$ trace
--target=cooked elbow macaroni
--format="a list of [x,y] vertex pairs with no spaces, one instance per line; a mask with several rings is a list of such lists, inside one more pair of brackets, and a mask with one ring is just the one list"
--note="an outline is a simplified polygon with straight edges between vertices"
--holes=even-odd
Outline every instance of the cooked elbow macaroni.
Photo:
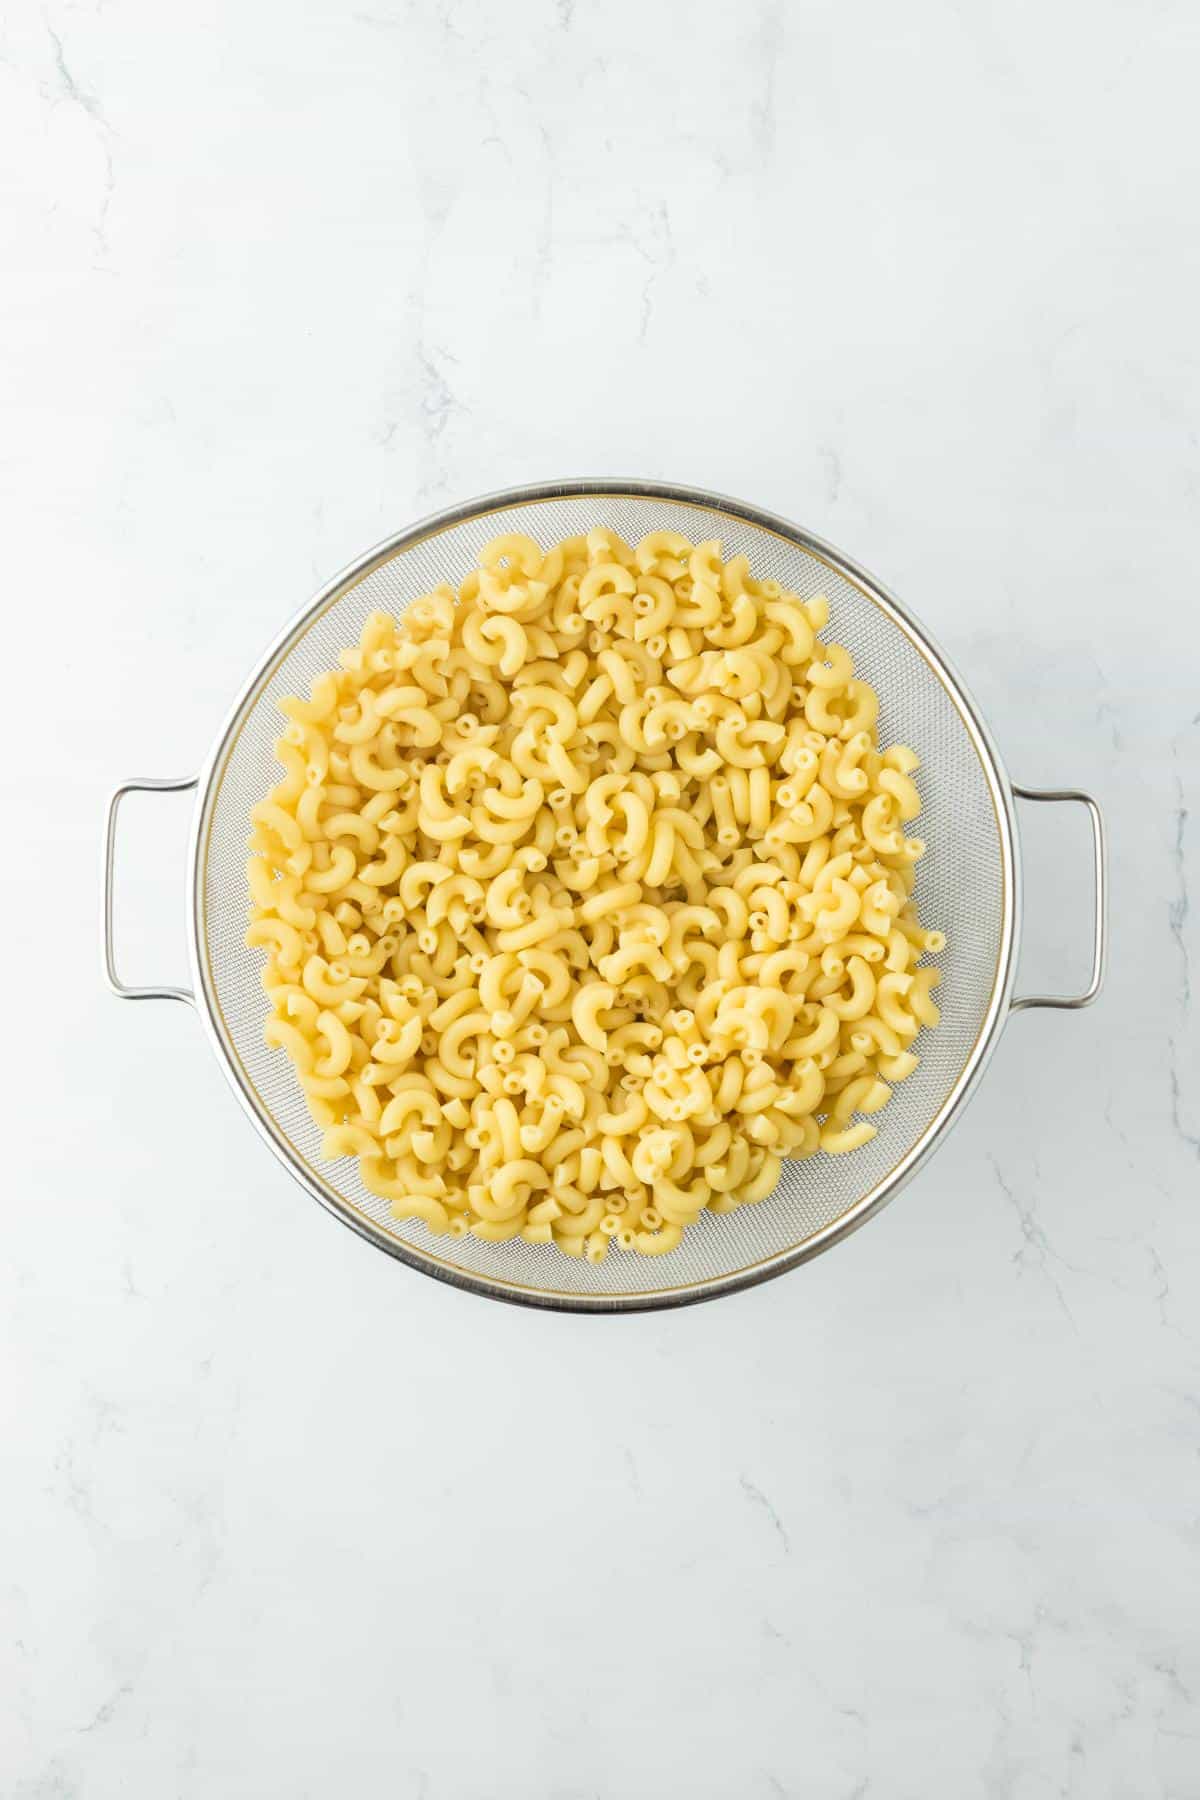
[[357,1156],[365,1186],[435,1233],[545,1243],[598,1262],[614,1247],[651,1255],[670,1251],[699,1216],[761,1201],[775,1188],[783,1158],[852,1151],[876,1135],[871,1119],[918,1064],[913,1041],[937,1020],[935,967],[918,965],[945,940],[920,924],[910,895],[923,843],[906,831],[920,809],[911,750],[876,745],[877,700],[843,647],[819,639],[830,609],[822,595],[802,602],[711,543],[657,531],[634,549],[603,528],[545,550],[517,533],[492,541],[457,594],[444,585],[413,604],[399,621],[378,612],[306,699],[281,702],[289,722],[276,750],[286,775],[252,812],[249,945],[266,951],[267,1041],[290,1056],[330,1158]]

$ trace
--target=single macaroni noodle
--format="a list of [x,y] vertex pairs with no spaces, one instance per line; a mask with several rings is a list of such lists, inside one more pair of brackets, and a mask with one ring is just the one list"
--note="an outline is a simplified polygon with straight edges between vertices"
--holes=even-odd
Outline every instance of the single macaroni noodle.
[[634,548],[603,527],[545,550],[520,533],[495,539],[457,592],[442,585],[395,619],[377,612],[305,699],[286,699],[277,756],[286,774],[252,812],[249,946],[265,953],[266,1041],[290,1057],[329,1158],[356,1157],[366,1189],[435,1234],[546,1244],[597,1263],[614,1248],[648,1256],[671,1252],[700,1217],[767,1200],[785,1159],[851,1152],[870,1140],[894,1086],[918,1067],[917,1038],[937,1023],[935,955],[946,941],[919,921],[911,894],[923,842],[907,833],[920,808],[913,751],[876,742],[877,698],[842,646],[821,640],[830,609],[823,595],[802,602],[709,543],[656,531]]

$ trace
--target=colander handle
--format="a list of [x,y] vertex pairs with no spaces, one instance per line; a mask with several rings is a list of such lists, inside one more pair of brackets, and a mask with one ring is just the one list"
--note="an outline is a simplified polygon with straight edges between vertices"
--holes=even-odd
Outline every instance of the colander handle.
[[196,998],[190,989],[173,986],[131,986],[121,981],[115,966],[113,918],[115,843],[118,811],[122,797],[131,792],[180,792],[194,789],[198,783],[198,777],[171,779],[131,778],[120,784],[111,795],[108,806],[105,838],[103,923],[105,975],[110,989],[120,998],[130,1000],[157,999],[182,1001],[194,1005]]
[[1027,995],[1015,997],[1011,1003],[1011,1011],[1033,1008],[1076,1009],[1089,1005],[1100,992],[1105,974],[1107,951],[1107,854],[1103,814],[1094,798],[1081,790],[1032,790],[1014,784],[1013,793],[1017,798],[1033,802],[1075,802],[1087,808],[1092,828],[1095,878],[1092,969],[1088,988],[1080,995]]

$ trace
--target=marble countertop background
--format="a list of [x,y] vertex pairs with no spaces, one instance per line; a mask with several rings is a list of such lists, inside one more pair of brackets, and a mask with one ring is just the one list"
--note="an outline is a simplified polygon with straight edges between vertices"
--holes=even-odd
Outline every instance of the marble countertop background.
[[[0,1791],[16,1800],[585,1800],[613,1796],[730,1800],[1188,1800],[1200,1793],[1200,940],[1188,889],[1200,870],[1198,12],[1181,3],[657,4],[455,0],[211,0],[184,10],[140,0],[12,0],[0,21],[0,495],[4,548],[3,1157]],[[105,791],[124,774],[191,772],[264,642],[334,568],[425,511],[494,487],[585,472],[637,474],[722,489],[799,520],[881,574],[958,661],[1019,781],[1095,790],[1112,831],[1112,971],[1092,1012],[1014,1018],[967,1118],[915,1184],[865,1232],[796,1274],[715,1306],[608,1322],[500,1309],[420,1279],[343,1231],[302,1195],[249,1131],[186,1008],[119,1006],[97,974],[98,834]],[[183,803],[140,803],[123,831],[122,952],[131,978],[180,979]],[[1029,819],[1025,982],[1082,978],[1089,888],[1082,819]]]

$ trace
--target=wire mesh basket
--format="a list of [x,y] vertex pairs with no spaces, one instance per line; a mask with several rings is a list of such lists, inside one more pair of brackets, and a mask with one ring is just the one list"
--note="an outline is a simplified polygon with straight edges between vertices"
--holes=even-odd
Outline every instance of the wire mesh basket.
[[[692,489],[615,479],[570,481],[488,495],[423,521],[368,552],[328,584],[271,645],[240,694],[199,777],[175,781],[136,779],[121,784],[110,801],[106,844],[105,957],[109,983],[123,998],[173,998],[194,1001],[233,1088],[260,1133],[309,1193],[373,1243],[420,1270],[490,1297],[570,1310],[621,1311],[697,1301],[762,1281],[826,1249],[873,1216],[915,1171],[960,1112],[982,1073],[1010,1011],[1032,1005],[1078,1007],[1096,997],[1103,975],[1105,924],[1103,823],[1094,800],[1077,790],[1036,792],[1011,786],[992,740],[962,683],[927,635],[882,587],[849,559],[801,529],[739,502]],[[250,810],[277,776],[272,747],[280,729],[279,698],[302,691],[354,641],[372,610],[396,612],[440,582],[461,583],[491,537],[518,530],[547,545],[598,525],[635,542],[651,531],[674,530],[696,541],[717,537],[726,557],[745,554],[756,577],[772,577],[802,598],[824,592],[831,602],[831,628],[880,697],[879,740],[912,745],[921,758],[922,833],[929,850],[918,866],[916,897],[922,919],[945,933],[940,1028],[922,1040],[922,1062],[878,1118],[878,1136],[852,1155],[786,1163],[778,1189],[762,1204],[719,1216],[704,1214],[673,1252],[658,1258],[614,1256],[597,1265],[567,1258],[551,1245],[434,1238],[421,1221],[394,1221],[384,1200],[366,1190],[354,1162],[321,1163],[320,1137],[288,1060],[264,1044],[263,952],[244,947],[246,842]],[[197,789],[190,854],[189,911],[193,987],[127,987],[116,973],[112,946],[113,856],[118,804],[130,789]],[[1078,996],[1012,996],[1022,908],[1014,796],[1083,803],[1092,821],[1096,860],[1093,969],[1088,988]]]

